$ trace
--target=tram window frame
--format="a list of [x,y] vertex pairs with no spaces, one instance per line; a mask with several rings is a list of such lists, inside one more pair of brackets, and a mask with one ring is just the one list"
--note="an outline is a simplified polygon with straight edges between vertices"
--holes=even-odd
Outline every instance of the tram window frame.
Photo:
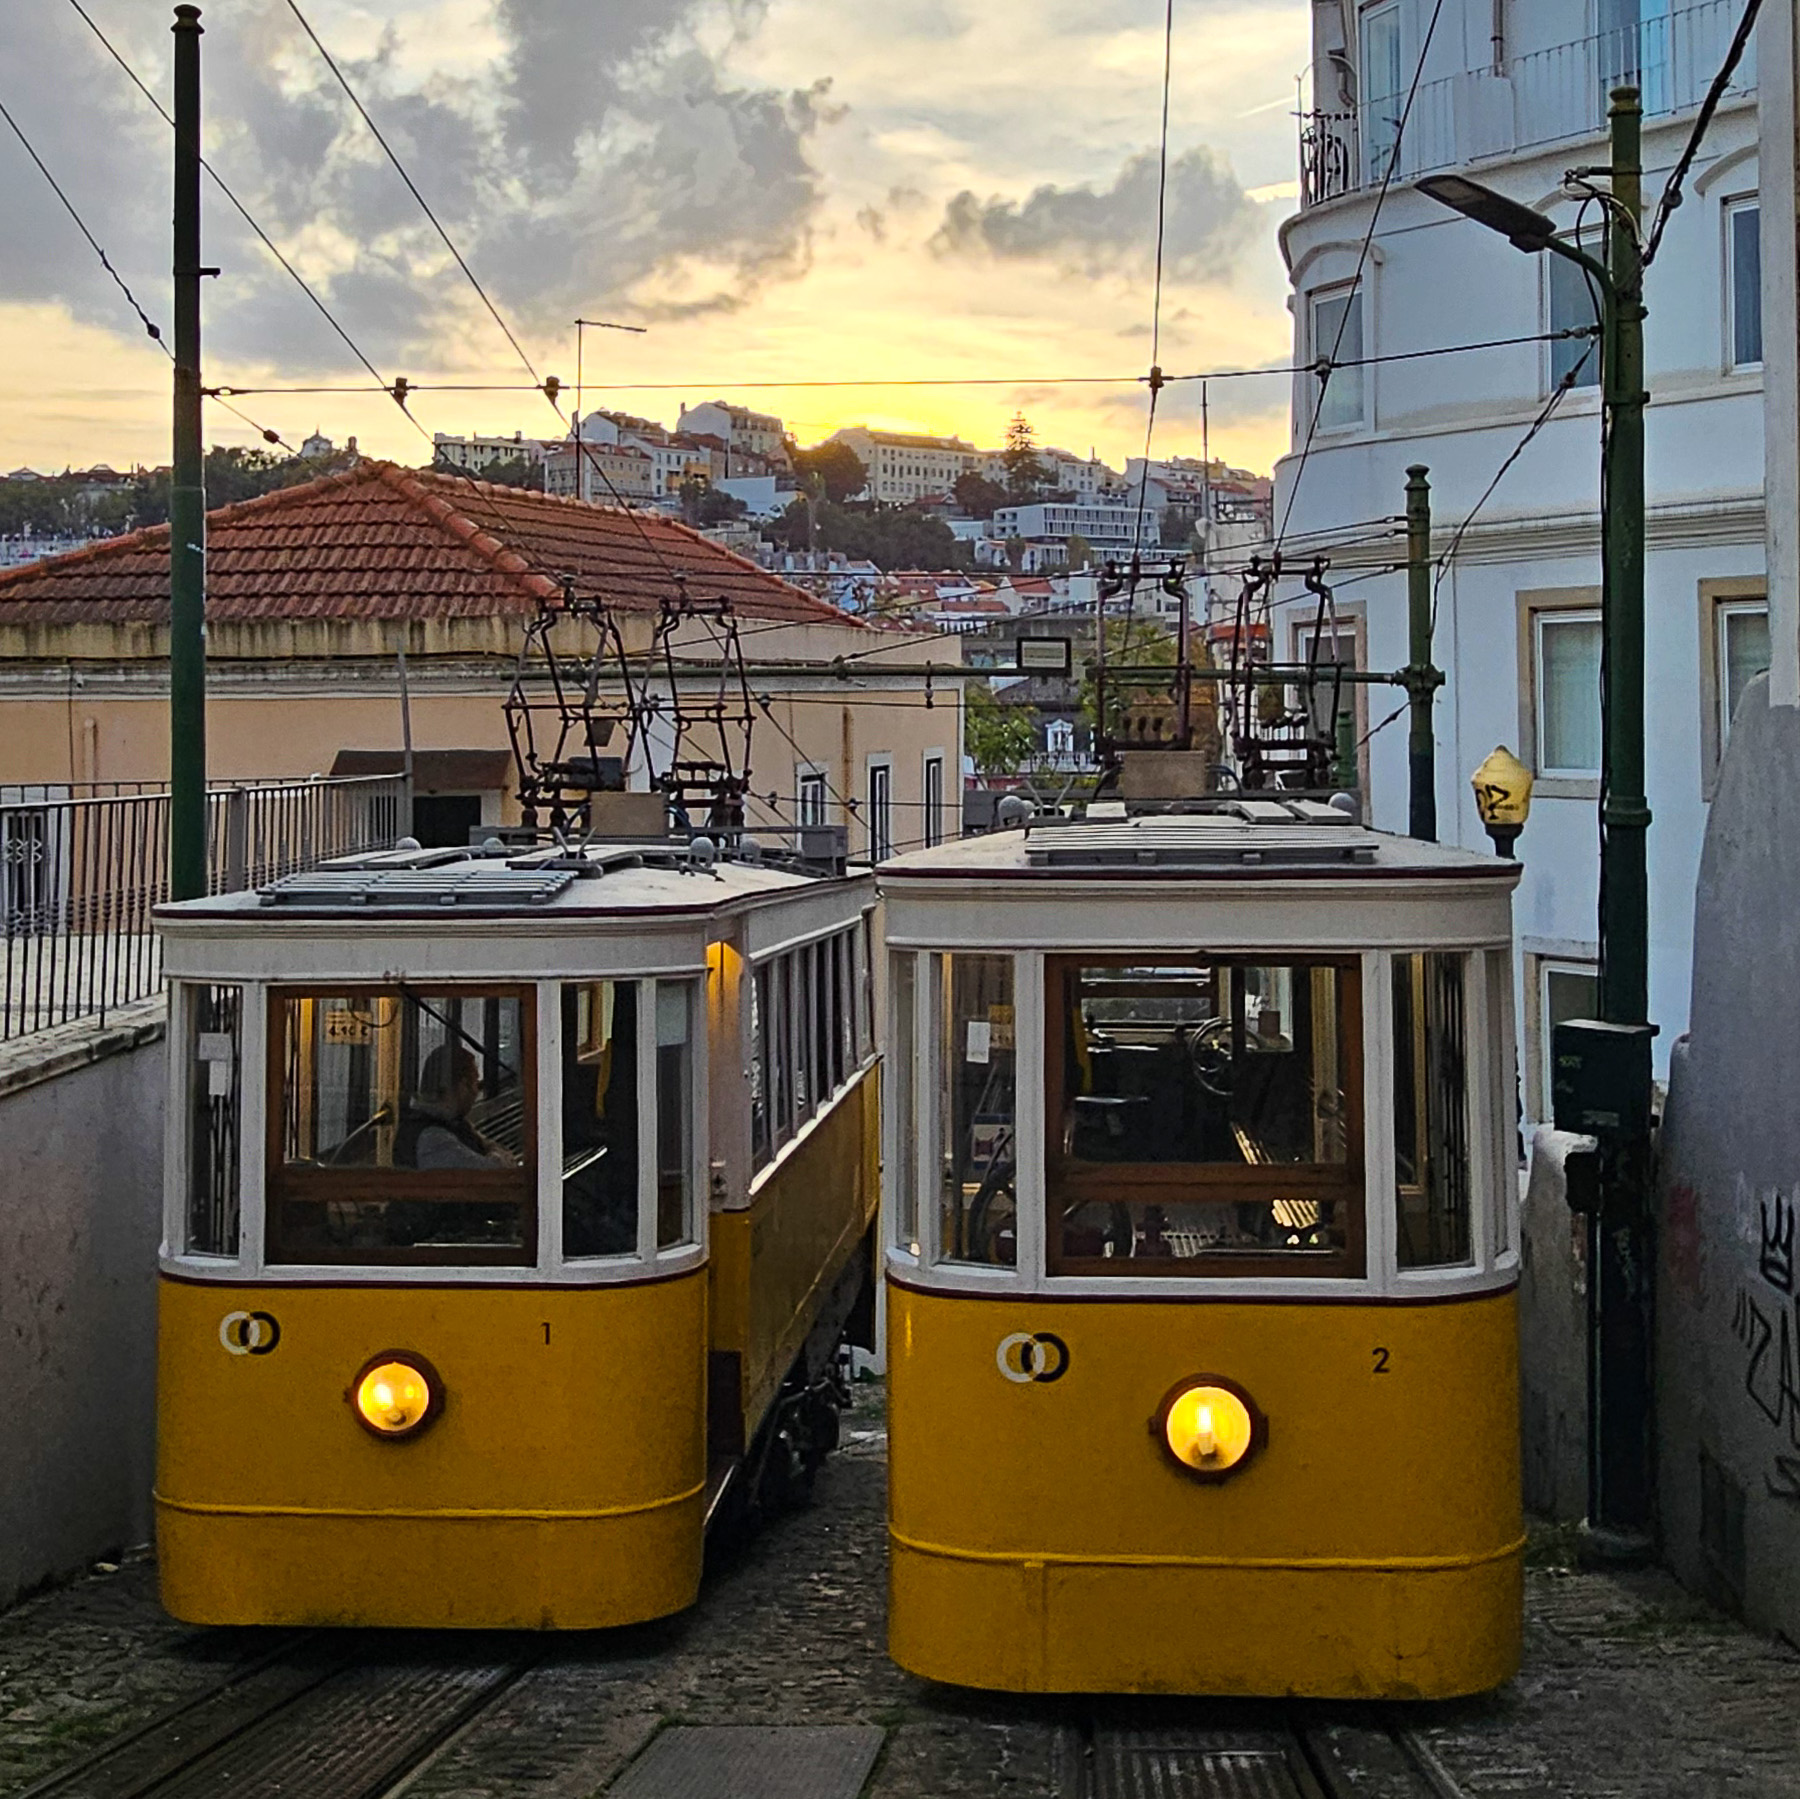
[[1396,951],[1388,958],[1392,1016],[1391,1054],[1394,1146],[1395,1262],[1400,1274],[1470,1268],[1476,1263],[1479,1110],[1477,1089],[1476,995],[1467,952],[1454,951]]
[[[562,1013],[562,1061],[558,1071],[557,1191],[561,1215],[561,1261],[571,1266],[634,1260],[642,1253],[646,1135],[656,1131],[660,1120],[645,1118],[643,1066],[645,1031],[643,1016],[650,981],[601,975],[557,982],[557,1003]],[[571,1079],[571,1068],[598,1067],[626,1034],[618,1022],[620,993],[612,995],[613,1028],[604,1040],[594,1035],[593,990],[607,987],[630,992],[630,1073],[615,1074],[611,1060],[606,1060],[608,1097],[619,1091],[630,1119],[630,1170],[623,1184],[629,1195],[629,1229],[616,1231],[617,1247],[591,1247],[598,1218],[609,1198],[616,1218],[618,1181],[620,1163],[611,1163],[600,1176],[589,1172],[600,1158],[588,1158],[589,1144],[570,1150],[571,1104],[581,1098]],[[581,997],[589,993],[590,1020],[586,1038],[580,1031]],[[602,1182],[613,1187],[612,1195],[604,1195]],[[608,1144],[607,1155],[625,1144]],[[570,1029],[569,1011],[574,1010],[575,1027]],[[571,1193],[571,1179],[581,1184]]]
[[[320,981],[272,986],[267,990],[266,1109],[264,1145],[266,1245],[264,1259],[267,1266],[448,1267],[536,1267],[538,1259],[537,995],[535,985],[514,983]],[[522,1153],[517,1167],[486,1169],[334,1168],[287,1162],[286,1056],[291,1002],[310,1000],[404,998],[405,986],[428,998],[512,1000],[517,1004]],[[338,1202],[391,1203],[410,1199],[431,1204],[507,1204],[518,1206],[518,1243],[436,1245],[350,1244],[290,1254],[288,1205]]]
[[[1045,1268],[1050,1276],[1192,1280],[1265,1279],[1289,1280],[1364,1279],[1367,1272],[1368,1174],[1366,1152],[1368,1080],[1365,1065],[1363,967],[1360,955],[1287,951],[1219,954],[1143,950],[1124,954],[1060,953],[1044,957],[1043,1034]],[[1337,1247],[1271,1250],[1217,1249],[1190,1256],[1113,1256],[1064,1253],[1064,1197],[1071,1159],[1058,1155],[1054,1136],[1065,1111],[1065,1048],[1069,976],[1083,969],[1145,967],[1336,972],[1337,1055],[1343,1078],[1345,1162],[1290,1164],[1139,1162],[1084,1162],[1081,1183],[1147,1204],[1179,1194],[1202,1195],[1207,1202],[1269,1204],[1285,1197],[1331,1202],[1343,1209],[1343,1243]]]
[[181,981],[180,985],[181,1040],[183,1047],[184,1170],[179,1240],[183,1254],[230,1261],[242,1254],[242,1201],[246,1095],[243,1071],[248,1004],[254,1003],[258,991],[236,982]]

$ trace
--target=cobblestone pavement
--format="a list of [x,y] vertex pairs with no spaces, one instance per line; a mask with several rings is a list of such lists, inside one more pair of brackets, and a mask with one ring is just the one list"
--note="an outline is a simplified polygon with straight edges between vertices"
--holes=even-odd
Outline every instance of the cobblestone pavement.
[[[538,1664],[407,1783],[407,1799],[584,1799],[601,1791],[664,1723],[880,1724],[888,1735],[866,1799],[1071,1799],[1085,1707],[1080,1702],[1019,1700],[940,1689],[899,1672],[884,1655],[884,1438],[877,1399],[868,1397],[848,1421],[847,1444],[821,1477],[817,1504],[776,1524],[708,1578],[700,1605],[679,1619],[588,1639],[544,1639]],[[1472,1799],[1533,1795],[1548,1799],[1800,1799],[1800,1655],[1734,1627],[1659,1574],[1608,1576],[1541,1567],[1530,1574],[1526,1670],[1491,1698],[1407,1713]],[[199,1631],[171,1623],[156,1609],[150,1564],[138,1558],[0,1615],[0,1796],[14,1792],[102,1737],[203,1691],[234,1667],[278,1648],[278,1633]],[[1169,1702],[1167,1717],[1202,1725],[1205,1705]]]

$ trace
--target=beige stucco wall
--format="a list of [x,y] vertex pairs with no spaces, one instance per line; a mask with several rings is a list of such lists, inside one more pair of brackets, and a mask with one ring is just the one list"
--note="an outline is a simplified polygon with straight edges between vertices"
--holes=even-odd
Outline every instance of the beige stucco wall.
[[[792,821],[800,764],[823,769],[831,790],[828,818],[850,824],[853,855],[869,849],[865,819],[847,812],[844,801],[866,802],[871,762],[891,762],[894,847],[924,839],[925,759],[941,754],[945,767],[941,835],[960,832],[961,684],[943,670],[958,659],[958,646],[938,639],[903,640],[877,658],[866,657],[871,634],[837,627],[746,628],[750,689],[756,703],[750,757],[754,792],[779,799],[754,811],[755,822]],[[280,646],[312,655],[267,656],[278,645],[243,637],[213,649],[208,698],[208,773],[213,782],[328,774],[340,749],[398,750],[403,742],[399,675],[392,657],[318,655],[330,642],[304,633]],[[166,666],[134,642],[138,654],[0,657],[0,785],[165,780],[169,766]],[[514,674],[509,658],[464,652],[408,656],[412,733],[415,750],[509,750],[503,703]],[[499,806],[502,820],[518,816],[510,781]],[[716,688],[716,677],[695,676],[690,690]],[[79,647],[91,651],[109,647],[89,634]],[[834,673],[835,655],[861,656]],[[58,647],[49,637],[33,646],[41,652]],[[368,651],[366,639],[343,647]]]

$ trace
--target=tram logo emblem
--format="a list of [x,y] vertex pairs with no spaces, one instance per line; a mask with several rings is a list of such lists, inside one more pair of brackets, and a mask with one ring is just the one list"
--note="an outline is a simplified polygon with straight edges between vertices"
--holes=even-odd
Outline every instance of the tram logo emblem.
[[265,1311],[232,1311],[221,1320],[218,1333],[221,1345],[232,1355],[266,1355],[272,1353],[280,1341],[281,1332],[276,1317]]
[[1061,1337],[1053,1333],[1020,1333],[1010,1334],[1000,1342],[996,1355],[996,1363],[1002,1375],[1014,1384],[1053,1384],[1066,1373],[1070,1362],[1069,1348]]

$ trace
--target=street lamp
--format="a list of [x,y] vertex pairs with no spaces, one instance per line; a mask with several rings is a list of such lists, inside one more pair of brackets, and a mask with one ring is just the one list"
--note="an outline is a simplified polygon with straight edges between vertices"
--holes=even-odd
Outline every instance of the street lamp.
[[1478,814],[1499,855],[1513,859],[1516,842],[1529,817],[1534,776],[1507,748],[1498,745],[1476,770],[1472,778]]
[[[1605,261],[1560,238],[1547,217],[1456,174],[1425,178],[1418,191],[1532,254],[1552,253],[1578,265],[1592,284],[1601,311],[1603,631],[1599,1017],[1612,1030],[1581,1034],[1572,1053],[1592,1060],[1591,1074],[1645,1089],[1621,1115],[1648,1119],[1647,865],[1646,840],[1651,817],[1645,795],[1644,644],[1645,548],[1643,291],[1641,105],[1637,88],[1620,86],[1611,95],[1610,194],[1603,197],[1609,221]],[[1647,1130],[1631,1129],[1601,1144],[1600,1209],[1591,1215],[1589,1240],[1590,1386],[1595,1416],[1590,1420],[1589,1521],[1594,1538],[1621,1555],[1649,1552],[1652,1503],[1648,1197],[1650,1152]]]

